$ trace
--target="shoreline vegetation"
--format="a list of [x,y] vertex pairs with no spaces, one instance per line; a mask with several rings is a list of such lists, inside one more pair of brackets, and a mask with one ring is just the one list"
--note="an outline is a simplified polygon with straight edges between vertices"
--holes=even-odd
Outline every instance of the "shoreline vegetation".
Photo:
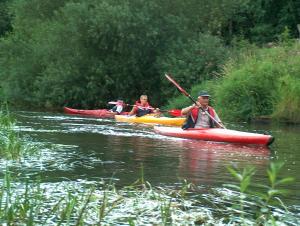
[[[191,93],[195,96],[198,90],[206,89],[211,93],[213,98],[212,102],[215,107],[223,118],[232,121],[257,121],[261,120],[270,121],[276,121],[299,124],[300,122],[300,85],[299,81],[300,67],[296,62],[300,62],[300,44],[298,40],[288,45],[284,44],[264,49],[258,49],[254,51],[240,56],[238,60],[234,60],[226,64],[223,69],[223,73],[217,78],[213,80],[206,81],[199,85],[192,87]],[[184,106],[190,103],[183,97],[179,97],[171,100],[167,108],[178,108]]]
[[192,1],[188,4],[178,1],[163,2],[156,0],[150,2],[143,0],[115,1],[78,0],[45,1],[35,0],[5,0],[1,3],[0,26],[0,98],[9,102],[12,108],[25,109],[61,110],[63,106],[85,109],[107,108],[107,102],[122,97],[128,103],[134,103],[141,93],[149,94],[151,105],[163,108],[181,107],[187,103],[174,88],[163,78],[164,73],[169,73],[187,90],[194,96],[201,88],[210,91],[213,98],[212,102],[223,120],[250,121],[266,115],[274,121],[300,122],[300,109],[299,58],[300,46],[298,38],[297,24],[300,20],[300,3],[290,0],[274,4],[273,0],[263,4],[258,0],[250,1],[246,0],[232,1]]

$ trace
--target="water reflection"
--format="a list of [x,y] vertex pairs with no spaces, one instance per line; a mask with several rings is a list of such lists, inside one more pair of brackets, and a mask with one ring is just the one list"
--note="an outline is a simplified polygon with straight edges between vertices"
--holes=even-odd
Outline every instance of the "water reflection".
[[176,146],[180,147],[182,151],[179,157],[179,170],[181,177],[190,179],[194,184],[204,184],[211,185],[217,182],[222,183],[227,181],[226,170],[226,166],[235,165],[241,168],[245,167],[247,165],[254,165],[259,170],[265,169],[269,161],[270,151],[267,147],[259,146],[261,147],[248,146],[236,144],[219,143],[200,141],[181,140],[176,142]]
[[165,137],[161,136],[152,135],[149,130],[145,129],[145,136],[134,136],[128,137],[114,136],[107,140],[108,144],[118,160],[124,162],[126,166],[126,170],[122,172],[122,175],[117,175],[123,178],[125,177],[134,177],[131,173],[139,177],[141,163],[143,163],[146,179],[156,183],[173,183],[181,179],[187,179],[188,181],[198,185],[210,185],[212,186],[234,180],[227,172],[226,167],[233,164],[241,168],[251,164],[256,167],[259,175],[264,175],[268,164],[271,152],[266,146],[250,146],[235,144],[222,143],[192,140]]

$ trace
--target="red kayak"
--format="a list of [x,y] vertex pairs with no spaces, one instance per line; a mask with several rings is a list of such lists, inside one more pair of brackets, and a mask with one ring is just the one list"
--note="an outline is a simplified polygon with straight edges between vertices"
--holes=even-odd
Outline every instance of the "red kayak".
[[[71,114],[82,115],[95,117],[104,118],[114,118],[114,116],[109,110],[105,109],[87,110],[74,109],[66,107],[64,107],[64,112],[67,114]],[[129,113],[127,112],[122,112],[121,115],[125,115]]]
[[154,129],[156,133],[163,135],[183,138],[203,140],[211,141],[224,142],[234,143],[251,144],[266,145],[270,145],[274,141],[274,137],[268,135],[246,132],[242,132],[233,130],[216,128],[208,128],[190,129],[184,130],[180,128],[159,126],[155,126]]

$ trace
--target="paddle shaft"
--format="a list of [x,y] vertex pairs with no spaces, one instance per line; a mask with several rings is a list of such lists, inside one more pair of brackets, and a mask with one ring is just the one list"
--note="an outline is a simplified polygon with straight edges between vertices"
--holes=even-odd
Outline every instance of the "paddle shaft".
[[165,74],[165,77],[173,84],[179,89],[179,91],[189,98],[195,105],[199,107],[199,109],[205,113],[207,115],[217,124],[222,128],[226,129],[225,126],[221,124],[213,117],[206,111],[200,106],[198,104],[194,98],[188,93],[169,75]]

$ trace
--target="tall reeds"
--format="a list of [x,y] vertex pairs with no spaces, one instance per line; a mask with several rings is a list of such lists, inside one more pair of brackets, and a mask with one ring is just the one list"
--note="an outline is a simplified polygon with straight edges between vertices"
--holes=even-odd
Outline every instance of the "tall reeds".
[[36,152],[35,148],[31,146],[22,139],[19,134],[15,129],[16,124],[16,120],[11,115],[8,109],[8,108],[7,104],[2,104],[0,110],[0,158],[10,159],[15,160],[20,159],[25,154],[31,152]]

